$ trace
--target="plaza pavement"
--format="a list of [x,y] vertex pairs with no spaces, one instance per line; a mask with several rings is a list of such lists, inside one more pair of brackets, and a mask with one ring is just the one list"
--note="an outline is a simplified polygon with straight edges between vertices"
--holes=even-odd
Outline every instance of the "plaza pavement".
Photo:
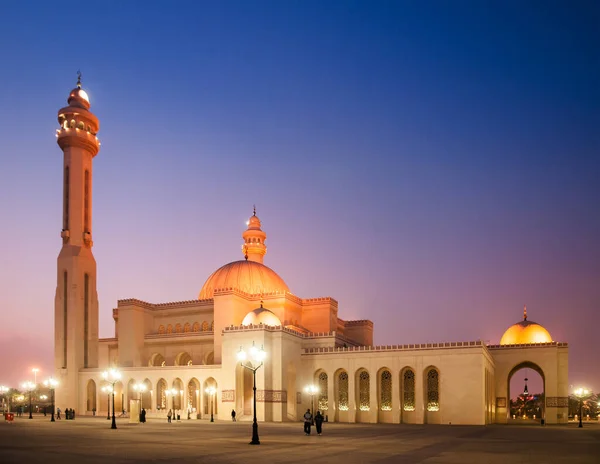
[[324,423],[323,436],[303,434],[302,423],[259,423],[261,446],[250,446],[251,422],[209,421],[184,420],[167,424],[166,420],[152,419],[144,424],[129,424],[127,419],[117,419],[118,430],[110,430],[110,422],[104,417],[78,417],[73,421],[61,420],[51,424],[50,417],[36,416],[30,421],[26,416],[11,423],[0,423],[0,463],[62,463],[202,463],[344,463],[397,463],[456,464],[460,463],[503,464],[511,463],[600,464],[600,424],[587,424],[580,430],[573,424],[566,426],[438,426]]

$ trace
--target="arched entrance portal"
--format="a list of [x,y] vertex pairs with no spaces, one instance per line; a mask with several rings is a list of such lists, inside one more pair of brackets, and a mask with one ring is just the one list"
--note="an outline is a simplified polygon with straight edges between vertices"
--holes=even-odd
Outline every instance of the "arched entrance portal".
[[509,405],[507,409],[507,418],[509,423],[519,423],[523,424],[535,422],[540,422],[545,419],[545,376],[543,370],[536,364],[529,361],[525,361],[520,363],[513,368],[508,375],[507,382]]
[[252,410],[253,392],[253,376],[252,371],[238,364],[236,368],[236,395],[235,393],[236,404],[235,408],[239,418],[243,420],[242,416],[252,416],[253,412]]

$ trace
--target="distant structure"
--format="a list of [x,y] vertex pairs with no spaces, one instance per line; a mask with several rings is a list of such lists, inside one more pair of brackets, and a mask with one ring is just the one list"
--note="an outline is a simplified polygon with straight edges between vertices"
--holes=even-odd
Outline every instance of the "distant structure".
[[[63,208],[62,247],[57,260],[57,286],[55,304],[55,368],[60,385],[56,391],[56,407],[73,408],[80,414],[107,413],[109,406],[101,372],[116,367],[123,376],[115,385],[115,410],[137,411],[142,405],[150,416],[166,416],[168,409],[178,410],[184,419],[208,419],[212,411],[217,418],[227,418],[234,408],[240,421],[252,419],[252,372],[242,367],[235,356],[241,348],[264,347],[267,357],[263,367],[256,372],[257,392],[256,413],[260,421],[299,421],[311,402],[334,422],[437,424],[484,424],[508,422],[510,409],[509,387],[512,374],[524,367],[535,369],[543,377],[546,403],[542,416],[548,424],[567,422],[568,394],[568,344],[555,342],[543,327],[525,319],[507,330],[498,346],[477,341],[373,346],[373,323],[368,320],[347,321],[339,317],[338,302],[330,297],[304,298],[294,295],[282,277],[264,264],[268,240],[255,209],[243,234],[242,259],[225,264],[208,277],[194,300],[156,304],[134,299],[119,300],[113,312],[115,337],[98,339],[98,300],[96,290],[96,265],[92,250],[92,161],[100,149],[98,119],[90,112],[90,101],[79,81],[68,97],[68,106],[58,111],[57,141],[63,152]],[[318,387],[314,398],[304,391],[309,384]]]

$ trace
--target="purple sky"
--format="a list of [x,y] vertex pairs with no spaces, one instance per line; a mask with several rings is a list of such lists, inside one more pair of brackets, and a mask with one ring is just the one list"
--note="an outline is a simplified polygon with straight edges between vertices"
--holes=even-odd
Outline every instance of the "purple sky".
[[[35,364],[49,374],[53,361],[53,312],[57,255],[60,249],[62,153],[55,143],[56,115],[74,86],[79,68],[101,127],[102,150],[94,162],[94,253],[97,258],[101,337],[114,335],[111,310],[118,299],[133,297],[153,302],[195,299],[208,274],[224,263],[241,258],[241,234],[254,203],[268,235],[266,264],[279,272],[294,293],[302,297],[331,296],[339,300],[342,319],[373,319],[376,345],[477,339],[497,343],[506,328],[521,319],[524,303],[531,319],[544,325],[556,340],[570,343],[570,383],[600,390],[600,365],[597,361],[600,289],[600,61],[597,50],[600,7],[594,1],[562,2],[317,2],[292,0],[285,2],[178,2],[176,7],[160,2],[49,5],[15,2],[0,5],[0,43],[4,43],[0,81],[0,244],[0,289],[3,327],[0,383],[17,384]],[[522,389],[524,374],[518,373],[515,388]]]

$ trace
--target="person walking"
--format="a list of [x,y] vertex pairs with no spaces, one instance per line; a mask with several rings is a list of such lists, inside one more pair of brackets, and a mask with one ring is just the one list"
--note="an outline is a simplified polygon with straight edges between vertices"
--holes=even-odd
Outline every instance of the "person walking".
[[172,414],[173,414],[171,409],[170,408],[167,415],[168,421],[168,423],[171,423]]
[[309,408],[307,410],[303,417],[304,417],[304,429],[305,435],[309,436],[311,432],[312,416],[312,415]]
[[236,413],[235,409],[232,409],[231,415],[233,423],[234,422],[236,422]]
[[61,410],[62,409],[58,408],[57,409],[56,419],[60,420],[61,418]]
[[141,423],[145,423],[146,421],[146,410],[143,408],[142,408],[140,416],[140,421]]
[[322,424],[324,420],[324,416],[318,410],[315,416],[315,422],[317,434],[320,435],[322,434]]

